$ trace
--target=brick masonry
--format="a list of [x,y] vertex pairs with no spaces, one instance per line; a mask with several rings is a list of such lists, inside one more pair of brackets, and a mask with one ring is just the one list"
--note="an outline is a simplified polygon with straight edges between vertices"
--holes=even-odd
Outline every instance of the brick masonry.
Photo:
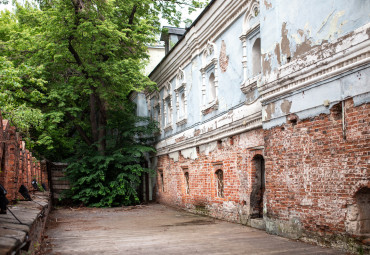
[[[263,145],[263,129],[259,129],[235,136],[195,148],[197,155],[197,159],[193,160],[182,153],[177,151],[178,157],[170,158],[170,155],[160,156],[157,165],[158,172],[157,199],[162,203],[179,206],[200,213],[205,213],[214,217],[225,219],[236,222],[246,223],[249,213],[250,195],[252,190],[251,181],[254,178],[253,173],[252,160],[255,155],[260,155],[263,153],[259,146]],[[223,171],[224,191],[223,197],[219,197],[217,193],[217,178],[215,172],[220,169]],[[189,172],[189,193],[186,192],[186,184],[185,173]]]
[[7,197],[9,200],[24,199],[18,191],[22,184],[26,186],[29,190],[33,190],[31,182],[35,178],[40,184],[43,183],[48,187],[48,177],[47,173],[46,162],[39,162],[25,147],[25,143],[22,139],[21,135],[17,132],[15,127],[10,126],[9,121],[3,119],[0,112],[0,184],[4,186],[8,193]]
[[[363,208],[359,208],[357,194],[362,191],[366,195],[360,195],[366,203],[368,198],[370,161],[370,104],[354,106],[352,98],[344,101],[345,130],[343,130],[341,102],[332,107],[329,115],[322,114],[313,118],[301,120],[295,115],[288,115],[286,124],[266,130],[258,129],[230,137],[223,140],[194,148],[197,154],[195,159],[181,151],[158,157],[157,168],[157,198],[161,203],[184,208],[196,212],[231,221],[251,225],[251,219],[262,216],[256,216],[256,210],[262,212],[268,232],[296,239],[320,242],[327,245],[327,240],[331,239],[332,245],[337,243],[333,239],[339,239],[340,247],[350,250],[354,247],[350,242],[367,238],[360,233],[368,224],[368,204]],[[259,156],[265,159],[265,188],[257,195],[259,187],[254,191],[259,176],[255,161]],[[224,197],[219,197],[217,193],[218,187],[216,172],[219,168],[223,171],[224,187]],[[258,209],[257,201],[262,194],[263,202]],[[187,185],[186,171],[190,177]]]
[[[330,237],[334,235],[351,235],[359,237],[362,228],[357,220],[359,212],[356,197],[359,191],[367,189],[367,199],[369,194],[370,182],[369,178],[370,162],[370,104],[365,104],[355,107],[352,98],[344,101],[345,128],[343,132],[342,107],[340,103],[332,107],[330,115],[323,114],[311,119],[291,121],[295,116],[289,116],[285,125],[264,131],[266,164],[266,206],[267,212],[266,217],[271,220],[276,220],[293,223],[298,229],[324,237]],[[356,214],[353,220],[353,214]]]

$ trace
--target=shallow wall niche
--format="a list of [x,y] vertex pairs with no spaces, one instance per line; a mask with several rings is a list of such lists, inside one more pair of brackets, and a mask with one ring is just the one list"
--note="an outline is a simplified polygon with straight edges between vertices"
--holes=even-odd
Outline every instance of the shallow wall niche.
[[370,188],[365,187],[361,189],[355,194],[354,198],[355,204],[348,206],[346,225],[346,231],[352,234],[357,235],[370,235]]
[[217,183],[217,197],[223,198],[224,196],[224,180],[223,171],[220,169],[219,169],[215,172]]
[[357,219],[358,223],[358,230],[359,234],[370,234],[370,189],[368,188],[364,188],[360,190],[359,190],[356,195],[356,200],[358,208],[358,215]]
[[253,70],[253,76],[254,76],[258,75],[261,71],[261,42],[260,38],[257,38],[254,43],[252,48],[252,52]]
[[250,199],[251,217],[252,218],[262,218],[263,216],[263,200],[265,188],[265,163],[264,159],[262,155],[257,155],[253,158],[252,163],[252,172],[251,170],[252,178],[252,190]]

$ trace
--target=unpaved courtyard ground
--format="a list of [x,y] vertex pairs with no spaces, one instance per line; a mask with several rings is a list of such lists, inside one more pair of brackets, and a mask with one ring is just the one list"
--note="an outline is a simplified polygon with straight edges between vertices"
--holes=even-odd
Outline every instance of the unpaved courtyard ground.
[[295,254],[346,254],[340,252],[286,239],[268,234],[262,231],[244,226],[176,210],[157,204],[147,206],[122,208],[97,209],[87,208],[75,209],[71,208],[57,209],[52,212],[49,219],[44,246],[44,254],[64,255],[87,254],[185,254]]

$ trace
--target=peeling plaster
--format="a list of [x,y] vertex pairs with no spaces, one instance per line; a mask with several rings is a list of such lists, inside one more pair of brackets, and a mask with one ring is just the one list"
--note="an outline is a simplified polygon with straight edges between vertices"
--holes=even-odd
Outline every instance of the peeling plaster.
[[204,153],[205,155],[209,155],[209,153],[215,151],[217,148],[217,140],[216,142],[212,142],[207,144],[202,145],[199,147],[199,151],[200,153]]
[[174,152],[169,154],[169,158],[174,160],[174,162],[178,162],[179,160],[179,152]]
[[271,73],[271,54],[262,54],[262,64],[263,74]]
[[219,59],[219,63],[221,71],[222,72],[226,72],[228,67],[229,60],[229,56],[227,56],[226,51],[226,44],[224,40],[222,40],[221,46]]
[[281,65],[281,57],[280,50],[280,46],[277,42],[275,49],[275,51],[274,51],[277,57],[278,64]]
[[195,147],[193,147],[188,149],[182,150],[181,149],[181,153],[184,158],[190,159],[194,160],[198,158],[197,152]]
[[281,109],[283,113],[288,114],[290,113],[291,105],[292,107],[292,102],[287,100],[284,100],[282,104],[281,105]]
[[273,117],[272,116],[275,112],[275,103],[271,103],[266,107],[265,111],[266,111],[265,121],[268,120],[269,120]]
[[287,27],[287,23],[285,21],[282,25],[281,34],[281,50],[282,54],[287,55],[285,56],[290,57],[291,52],[290,49],[290,42],[288,38],[288,31],[286,27]]
[[266,8],[266,10],[270,10],[268,9],[272,8],[272,4],[266,0],[264,0],[264,4]]

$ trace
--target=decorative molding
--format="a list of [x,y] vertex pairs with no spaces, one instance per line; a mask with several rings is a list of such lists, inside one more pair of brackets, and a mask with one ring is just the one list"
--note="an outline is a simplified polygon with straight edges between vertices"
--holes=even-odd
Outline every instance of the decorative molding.
[[255,28],[255,26],[251,28],[251,24],[250,21],[254,18],[258,17],[260,12],[259,8],[259,1],[255,0],[251,0],[253,1],[250,1],[250,6],[247,10],[244,16],[243,29],[243,35],[249,35],[247,34]]
[[260,84],[262,75],[260,74],[257,75],[249,79],[246,79],[241,85],[241,89],[244,94],[250,93],[251,92],[256,89],[257,89]]
[[206,115],[216,110],[218,110],[218,105],[219,107],[218,100],[217,98],[215,99],[211,102],[204,106],[201,111],[203,115]]
[[179,120],[175,123],[179,126],[181,126],[187,123],[187,118],[183,118]]
[[167,132],[173,130],[172,125],[173,124],[171,124],[167,125],[165,128],[164,126],[164,131]]

